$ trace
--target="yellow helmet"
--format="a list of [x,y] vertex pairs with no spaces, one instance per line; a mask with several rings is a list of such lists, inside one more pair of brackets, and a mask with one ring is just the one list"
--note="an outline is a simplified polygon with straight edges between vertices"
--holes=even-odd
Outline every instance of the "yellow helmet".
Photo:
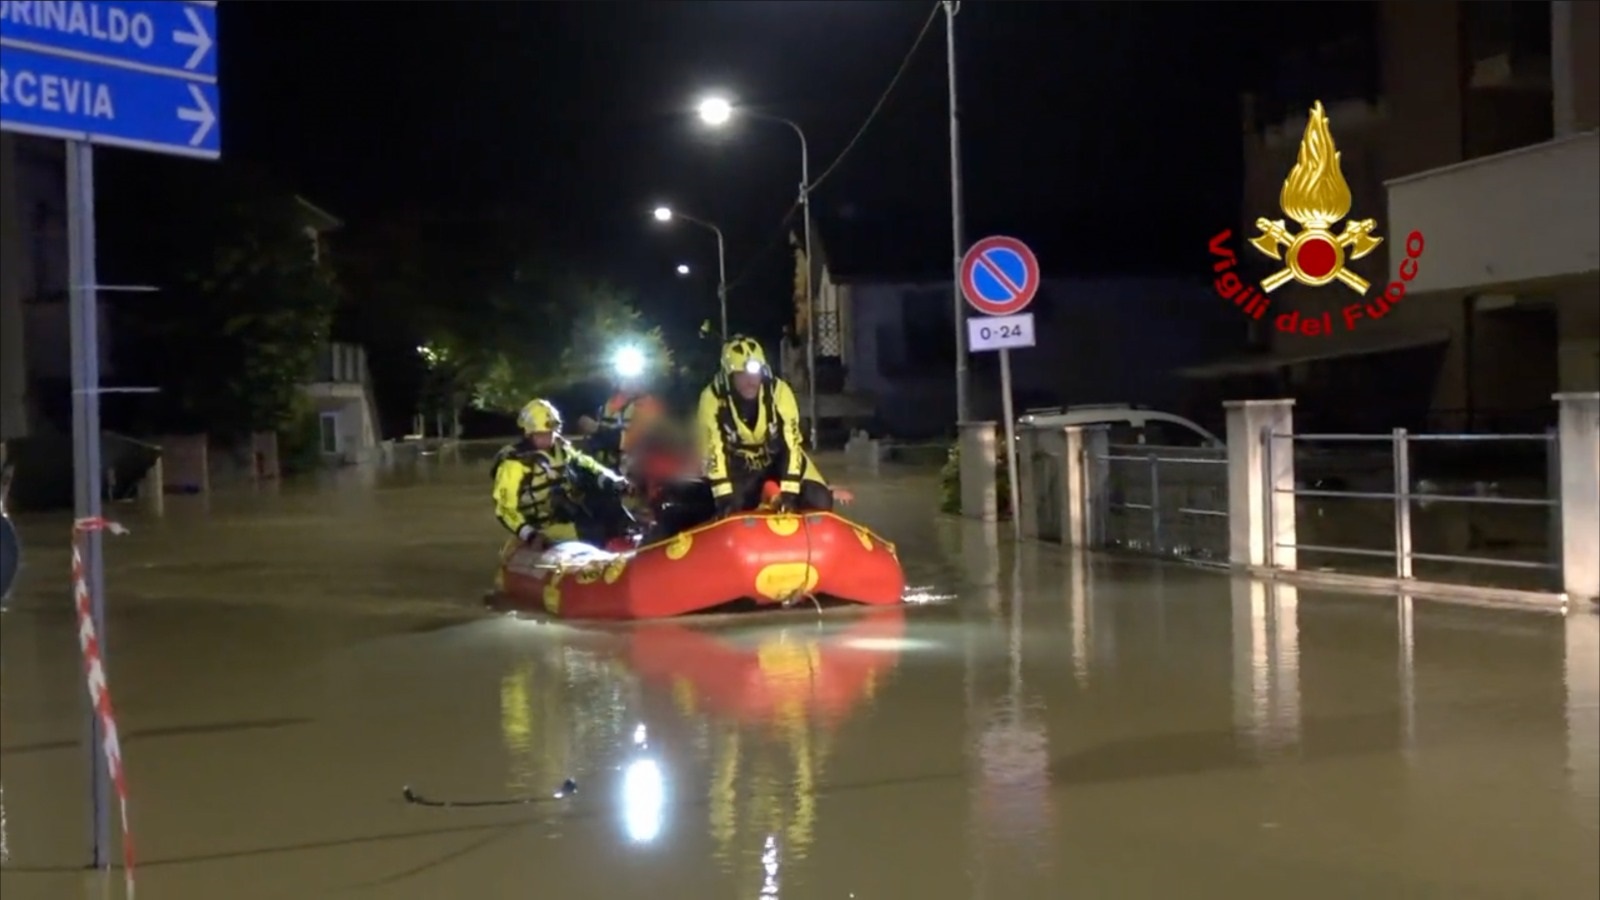
[[724,345],[722,352],[722,364],[724,373],[733,373],[744,372],[766,376],[770,374],[769,365],[760,344],[755,339],[742,336],[737,336]]
[[530,401],[519,412],[517,416],[518,425],[525,434],[544,432],[559,432],[563,424],[559,411],[550,401],[541,398]]

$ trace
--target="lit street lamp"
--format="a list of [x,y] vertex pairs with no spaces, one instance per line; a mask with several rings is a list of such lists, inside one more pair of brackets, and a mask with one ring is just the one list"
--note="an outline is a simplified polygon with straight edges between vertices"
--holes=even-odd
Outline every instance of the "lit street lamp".
[[[808,405],[811,445],[814,449],[817,444],[816,365],[815,332],[816,328],[815,289],[811,275],[812,266],[811,221],[809,198],[810,188],[808,144],[804,133],[798,124],[788,119],[747,109],[739,109],[740,113],[751,118],[783,124],[791,129],[800,140],[801,154],[801,177],[799,196],[803,214],[803,244],[806,261],[805,284],[807,304],[807,337],[806,341]],[[736,110],[726,98],[712,96],[702,100],[697,107],[698,116],[707,125],[719,127],[728,123]]]
[[[729,333],[728,328],[727,293],[725,259],[725,242],[723,233],[719,227],[707,221],[675,211],[666,206],[659,206],[652,213],[656,220],[663,223],[670,222],[674,219],[680,219],[710,231],[715,235],[717,242],[719,280],[717,289],[720,314],[722,340],[726,341]],[[685,264],[681,264],[676,268],[679,275],[689,275],[689,267]]]

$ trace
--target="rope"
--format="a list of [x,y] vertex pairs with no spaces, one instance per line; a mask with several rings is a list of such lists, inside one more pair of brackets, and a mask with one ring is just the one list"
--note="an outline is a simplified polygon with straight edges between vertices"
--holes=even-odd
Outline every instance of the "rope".
[[889,84],[881,94],[854,135],[833,161],[806,189],[808,193],[813,191],[835,171],[849,153],[859,142],[877,117],[907,71],[918,50],[929,32],[941,8],[941,4],[936,2],[909,50],[907,51]]
[[126,528],[101,516],[76,520],[73,525],[71,562],[80,649],[83,656],[88,693],[99,721],[106,769],[118,796],[122,834],[123,864],[127,899],[133,900],[135,885],[135,854],[128,809],[128,791],[114,711],[92,609],[92,600],[83,561],[82,542],[89,532],[108,531],[115,535],[127,534]]
[[929,32],[941,8],[941,4],[936,1],[912,45],[905,55],[890,82],[874,103],[868,114],[849,141],[839,153],[810,184],[802,187],[802,195],[783,214],[776,234],[758,250],[727,284],[726,291],[731,292],[748,278],[767,254],[782,244],[788,236],[793,217],[800,211],[806,197],[813,192],[839,167],[846,157],[858,144],[878,116],[908,70],[913,59]]

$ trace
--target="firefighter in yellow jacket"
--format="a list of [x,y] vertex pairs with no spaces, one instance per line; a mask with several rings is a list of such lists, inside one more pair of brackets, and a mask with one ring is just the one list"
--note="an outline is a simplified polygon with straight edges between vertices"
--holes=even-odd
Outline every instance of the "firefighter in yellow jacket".
[[518,422],[525,438],[502,449],[496,456],[492,471],[496,518],[521,542],[541,546],[578,539],[602,548],[609,541],[626,536],[633,522],[620,500],[627,480],[572,446],[561,434],[562,421],[558,409],[546,399],[535,399],[518,413]]
[[737,335],[722,348],[720,373],[700,396],[697,416],[706,473],[719,517],[760,507],[764,482],[771,480],[778,484],[776,508],[782,511],[832,510],[833,496],[823,476],[803,449],[799,408],[792,388],[772,373],[759,342]]

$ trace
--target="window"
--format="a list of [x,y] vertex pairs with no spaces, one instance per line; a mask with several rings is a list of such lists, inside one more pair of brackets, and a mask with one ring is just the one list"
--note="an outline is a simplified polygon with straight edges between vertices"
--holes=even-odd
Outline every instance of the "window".
[[1135,445],[1141,443],[1141,437],[1140,430],[1130,422],[1123,421],[1108,423],[1107,434],[1107,439],[1110,444],[1117,445]]
[[1152,445],[1166,447],[1200,447],[1206,445],[1206,438],[1195,430],[1175,423],[1162,421],[1150,421],[1145,424],[1145,443]]
[[338,431],[339,419],[339,414],[334,412],[320,414],[320,443],[322,454],[339,454],[339,435]]

